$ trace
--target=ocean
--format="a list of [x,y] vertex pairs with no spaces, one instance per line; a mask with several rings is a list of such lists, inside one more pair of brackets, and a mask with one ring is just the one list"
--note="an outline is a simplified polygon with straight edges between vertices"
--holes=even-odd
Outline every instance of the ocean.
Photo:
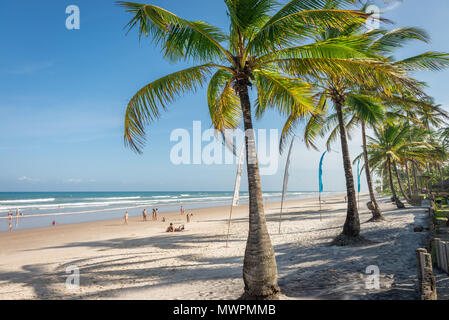
[[[13,230],[50,226],[54,220],[58,224],[65,224],[122,218],[126,210],[130,216],[140,216],[144,207],[150,213],[153,208],[158,208],[160,213],[171,211],[178,211],[182,205],[187,211],[197,208],[230,205],[233,196],[233,192],[180,191],[182,192],[0,192],[0,231],[7,231],[9,226],[8,219],[8,211],[12,212],[14,217],[12,222]],[[286,193],[286,200],[295,200],[318,197],[318,192],[296,191]],[[271,202],[280,201],[282,192],[263,192],[264,201]],[[248,192],[240,192],[240,204],[248,203]],[[335,192],[324,192],[323,197],[337,193]],[[16,220],[16,209],[21,213]]]

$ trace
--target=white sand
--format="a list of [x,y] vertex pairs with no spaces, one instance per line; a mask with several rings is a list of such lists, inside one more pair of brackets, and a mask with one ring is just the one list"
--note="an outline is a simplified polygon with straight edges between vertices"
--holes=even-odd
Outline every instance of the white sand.
[[[195,210],[193,220],[182,233],[164,233],[168,223],[144,221],[133,218],[128,226],[117,220],[96,222],[0,233],[0,299],[236,299],[243,293],[242,266],[248,228],[247,205],[234,209],[229,248],[225,248],[227,221],[229,207],[210,208]],[[331,247],[327,244],[341,232],[345,217],[345,205],[342,194],[325,200],[321,222],[316,199],[287,202],[282,227],[282,234],[278,234],[279,203],[266,204],[268,226],[276,252],[281,290],[290,298],[383,299],[417,299],[415,249],[422,246],[427,233],[413,233],[414,225],[425,225],[425,209],[413,208],[397,210],[383,198],[381,206],[388,221],[379,223],[366,223],[370,216],[366,209],[361,210],[362,235],[378,243],[364,247]],[[370,265],[380,266],[380,290],[366,290],[365,285],[365,268]],[[68,290],[65,284],[67,266],[79,267],[81,285],[79,289]],[[178,224],[185,223],[184,218],[177,213],[166,214],[167,220]],[[366,203],[367,197],[363,194],[360,203]]]

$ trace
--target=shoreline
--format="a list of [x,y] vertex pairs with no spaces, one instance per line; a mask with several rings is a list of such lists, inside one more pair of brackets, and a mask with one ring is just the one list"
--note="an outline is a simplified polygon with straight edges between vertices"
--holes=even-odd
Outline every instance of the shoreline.
[[[84,223],[123,219],[124,213],[128,211],[130,218],[142,217],[141,212],[145,207],[150,215],[151,208],[157,207],[161,209],[159,215],[172,215],[178,211],[181,205],[185,208],[186,213],[206,209],[230,207],[227,203],[229,201],[212,201],[207,202],[180,203],[176,205],[170,204],[163,204],[159,205],[149,204],[138,204],[130,206],[126,206],[113,208],[101,208],[97,209],[93,208],[86,210],[70,212],[58,212],[26,214],[18,217],[19,225],[17,230],[15,226],[16,218],[14,211],[12,220],[13,228],[12,232],[18,232],[26,230],[52,227],[52,220],[56,221],[56,226],[61,226]],[[8,216],[0,216],[0,234],[4,232],[9,232],[8,227]],[[305,197],[298,199],[289,199],[284,202],[312,199],[318,201],[318,197],[308,196],[309,192],[304,191]],[[337,192],[324,192],[325,196],[321,199],[341,194]],[[265,204],[276,203],[280,201],[274,199],[264,201]],[[247,205],[247,199],[239,201],[244,205]],[[102,215],[109,215],[109,217],[102,217]],[[23,222],[26,223],[24,227]]]
[[[213,299],[236,299],[243,292],[242,267],[248,231],[248,205],[234,208],[228,248],[225,243],[230,206],[196,210],[191,223],[187,224],[178,212],[172,212],[165,223],[149,221],[144,223],[141,217],[131,218],[128,226],[120,219],[92,222],[25,230],[8,233],[0,233],[0,240],[7,244],[0,252],[0,299],[141,299],[160,300],[185,299],[190,300]],[[280,287],[285,299],[415,299],[416,272],[415,249],[421,246],[426,234],[413,232],[413,226],[425,220],[427,214],[423,208],[410,208],[398,210],[384,197],[378,199],[388,221],[377,223],[367,223],[371,215],[366,209],[360,208],[362,234],[375,242],[365,247],[329,247],[330,241],[341,232],[346,214],[346,204],[342,195],[324,198],[321,213],[318,208],[318,199],[307,199],[285,202],[281,234],[278,233],[280,203],[266,203],[265,208],[267,224],[277,261]],[[371,265],[378,265],[381,273],[379,290],[367,291],[364,287],[365,268]],[[67,267],[79,267],[81,281],[78,290],[67,290],[65,283],[68,276]],[[169,221],[176,225],[185,224],[186,230],[179,233],[165,233]],[[361,204],[369,200],[366,194],[361,195]]]

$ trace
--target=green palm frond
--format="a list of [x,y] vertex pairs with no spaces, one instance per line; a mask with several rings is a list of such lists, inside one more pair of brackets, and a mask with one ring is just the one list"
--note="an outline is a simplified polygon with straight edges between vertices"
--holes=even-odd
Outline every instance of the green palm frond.
[[369,43],[367,38],[362,36],[363,37],[344,37],[334,38],[305,45],[287,48],[263,55],[254,61],[255,68],[275,62],[282,59],[295,59],[320,58],[324,59],[331,58],[349,59],[354,58],[374,58],[383,59],[381,57],[371,54],[367,49]]
[[355,93],[352,93],[346,96],[346,104],[357,117],[357,118],[362,120],[368,124],[374,126],[383,121],[384,117],[384,110],[385,108],[380,101],[371,96],[368,96]]
[[388,63],[374,59],[358,59],[320,58],[308,58],[304,59],[279,59],[276,62],[282,70],[288,74],[299,77],[307,75],[320,78],[324,76],[338,79],[342,77],[345,81],[354,85],[364,86],[381,90],[387,95],[398,93],[407,93],[411,90],[417,95],[424,95],[416,80],[410,78],[406,76],[405,71]]
[[258,100],[258,105],[256,109],[256,114],[261,115],[266,108],[269,107],[277,109],[282,114],[288,116],[292,113],[294,113],[299,117],[303,117],[309,114],[313,109],[313,92],[311,86],[297,78],[289,78],[269,69],[258,69],[254,71],[255,80],[258,90],[259,99]]
[[265,24],[249,42],[247,46],[245,56],[266,54],[282,48],[286,46],[291,46],[308,37],[312,36],[316,33],[317,27],[322,28],[334,28],[341,29],[348,25],[364,22],[369,15],[360,11],[348,10],[320,9],[312,9],[310,10],[297,11],[287,14],[276,14]]
[[417,40],[425,42],[429,42],[430,38],[427,32],[421,28],[413,27],[406,27],[404,28],[400,28],[394,29],[390,31],[382,30],[375,30],[367,33],[374,35],[382,34],[382,36],[373,42],[371,46],[372,50],[379,53],[384,54],[392,53],[394,51],[398,48],[402,47],[411,40]]
[[449,67],[449,54],[437,52],[427,52],[422,54],[402,60],[395,62],[394,64],[409,71],[425,70],[436,71],[440,71],[445,68]]
[[231,60],[231,54],[220,45],[226,38],[219,28],[200,21],[191,21],[181,18],[174,14],[166,10],[156,6],[129,2],[119,1],[118,4],[123,7],[134,16],[127,26],[130,30],[138,26],[140,38],[141,36],[151,37],[154,42],[161,45],[165,56],[170,59],[175,61],[181,59],[192,59],[198,61],[213,61],[221,58],[225,56]]
[[[304,131],[304,142],[307,148],[312,148],[318,151],[317,142],[317,138],[320,134],[322,137],[323,128],[326,124],[326,116],[329,109],[327,96],[324,94],[319,95],[319,101],[316,109],[314,113],[310,117],[306,123]],[[291,123],[289,127],[294,127]]]
[[125,144],[135,151],[139,153],[145,144],[145,126],[156,120],[160,117],[160,109],[164,109],[178,97],[188,91],[193,91],[202,86],[209,75],[216,66],[209,64],[205,64],[170,74],[150,83],[137,92],[129,102],[126,110],[125,119],[125,127],[124,138]]
[[209,110],[213,126],[216,130],[223,131],[226,129],[232,129],[238,127],[241,112],[239,99],[231,85],[232,79],[232,74],[226,70],[220,69],[212,77],[209,83],[207,95]]

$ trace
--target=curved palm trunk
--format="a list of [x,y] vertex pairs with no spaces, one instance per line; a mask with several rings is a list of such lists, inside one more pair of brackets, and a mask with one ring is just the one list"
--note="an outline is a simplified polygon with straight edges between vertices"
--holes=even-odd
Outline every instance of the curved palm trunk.
[[408,193],[411,197],[412,193],[412,190],[410,177],[408,164],[408,160],[406,160],[405,163],[405,169],[407,178],[408,186]]
[[412,169],[414,181],[414,193],[418,193],[418,189],[419,187],[418,185],[417,172],[415,163],[412,157]]
[[402,186],[402,184],[397,167],[396,163],[397,162],[393,161],[393,166],[398,183],[400,190],[402,194],[408,203],[410,200],[408,196],[404,190]]
[[375,221],[384,220],[383,216],[382,216],[380,208],[376,200],[373,187],[371,173],[368,156],[366,137],[366,129],[365,122],[361,119],[362,131],[363,149],[365,168],[366,176],[369,192],[370,198],[370,202],[367,207],[371,210],[373,216],[371,221]]
[[389,174],[390,186],[393,198],[393,200],[398,208],[401,209],[401,208],[405,208],[405,206],[399,199],[396,194],[396,193],[393,182],[391,167],[391,160],[392,159],[388,158],[388,168]]
[[343,235],[349,237],[358,237],[360,233],[360,223],[357,205],[355,188],[350,157],[347,140],[342,108],[344,101],[344,97],[338,97],[340,98],[333,99],[337,112],[339,124],[341,145],[342,150],[343,162],[345,174],[347,193],[347,214],[345,223],[343,229]]
[[245,286],[245,292],[242,299],[269,299],[276,298],[280,291],[277,281],[277,267],[274,252],[266,224],[261,186],[254,135],[252,121],[250,100],[248,93],[247,81],[239,80],[237,87],[242,109],[244,123],[245,133],[246,154],[249,198],[249,231],[244,259],[243,272],[243,278]]
[[443,177],[440,164],[438,162],[437,167],[439,174],[439,180],[440,184],[442,184],[444,180],[443,181]]

